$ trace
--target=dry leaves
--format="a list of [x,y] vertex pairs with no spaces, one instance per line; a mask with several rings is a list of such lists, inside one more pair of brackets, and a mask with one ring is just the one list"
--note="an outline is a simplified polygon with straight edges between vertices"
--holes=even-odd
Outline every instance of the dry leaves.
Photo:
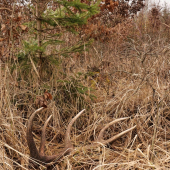
[[48,90],[46,90],[43,95],[39,96],[36,97],[36,106],[40,107],[44,107],[47,108],[47,102],[49,99],[52,100],[52,95],[51,94],[46,91]]
[[6,27],[5,24],[1,24],[1,31],[4,31]]
[[21,25],[18,26],[24,31],[27,29],[27,26]]

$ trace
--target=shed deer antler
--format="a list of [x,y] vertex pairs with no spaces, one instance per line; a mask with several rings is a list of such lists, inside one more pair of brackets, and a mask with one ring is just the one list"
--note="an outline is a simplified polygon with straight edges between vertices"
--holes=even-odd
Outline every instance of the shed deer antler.
[[[63,150],[64,151],[62,151],[56,155],[48,156],[44,154],[45,140],[45,133],[47,125],[52,115],[47,119],[42,130],[41,141],[39,152],[37,149],[33,138],[32,132],[33,120],[36,114],[44,109],[42,106],[41,108],[37,109],[30,117],[28,121],[27,136],[27,141],[30,152],[31,161],[30,159],[30,161],[36,169],[39,165],[37,164],[45,164],[47,167],[49,163],[54,162],[55,165],[56,161],[60,159],[64,156],[70,154],[73,150],[74,149],[70,139],[71,128],[73,124],[77,119],[85,110],[85,109],[80,112],[72,119],[67,128],[65,136],[65,146]],[[129,118],[127,117],[125,118],[123,118],[117,119],[111,122],[104,127],[100,132],[98,137],[96,141],[95,141],[90,145],[88,146],[99,144],[99,143],[103,144],[107,144],[117,139],[123,135],[134,129],[137,126],[135,126],[116,135],[107,140],[104,140],[103,137],[104,131],[110,126],[118,122]]]

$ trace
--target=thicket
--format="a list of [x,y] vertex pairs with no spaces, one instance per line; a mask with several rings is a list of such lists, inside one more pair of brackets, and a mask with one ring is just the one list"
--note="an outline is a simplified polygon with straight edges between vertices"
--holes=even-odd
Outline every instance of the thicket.
[[55,154],[63,145],[65,127],[73,116],[82,109],[86,108],[86,113],[77,122],[72,133],[72,141],[75,146],[84,146],[94,140],[104,125],[116,118],[125,117],[130,117],[129,120],[116,124],[105,133],[105,137],[108,138],[136,124],[136,129],[107,146],[102,146],[92,150],[77,150],[71,155],[62,159],[54,168],[63,169],[158,169],[162,168],[169,169],[170,153],[169,143],[170,137],[169,97],[170,61],[169,39],[170,35],[170,13],[168,7],[154,6],[148,9],[141,0],[129,2],[124,0],[118,1],[106,0],[101,3],[97,1],[29,1],[26,5],[24,1],[5,0],[0,2],[0,74],[0,145],[1,149],[0,154],[1,168],[6,169],[28,169],[29,152],[26,141],[26,134],[27,120],[36,108],[42,106],[40,100],[46,90],[52,95],[52,100],[42,104],[48,107],[45,112],[39,114],[35,122],[34,137],[38,146],[40,142],[41,127],[49,115],[53,113],[53,118],[48,127],[46,135],[47,140],[46,144],[47,154]]

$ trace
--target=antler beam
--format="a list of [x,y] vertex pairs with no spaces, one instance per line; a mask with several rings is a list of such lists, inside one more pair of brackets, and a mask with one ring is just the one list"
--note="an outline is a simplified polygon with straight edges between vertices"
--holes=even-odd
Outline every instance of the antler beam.
[[97,143],[107,144],[114,141],[119,138],[123,135],[131,131],[136,128],[136,125],[118,134],[112,137],[107,140],[103,140],[104,131],[110,126],[120,121],[122,121],[130,118],[128,117],[123,118],[117,119],[109,123],[101,130],[97,139],[96,142]]
[[56,155],[48,156],[44,154],[45,140],[45,131],[48,123],[51,118],[52,115],[47,119],[42,130],[41,141],[40,147],[39,151],[38,151],[33,138],[32,132],[33,120],[36,114],[43,110],[44,108],[45,107],[40,107],[42,108],[37,109],[30,117],[28,121],[27,134],[27,141],[30,152],[30,156],[32,160],[33,161],[29,161],[34,165],[32,166],[36,167],[38,166],[37,162],[38,163],[42,164],[40,163],[46,164],[52,162],[52,161],[61,159],[64,156],[70,154],[73,149],[73,145],[71,143],[70,136],[71,128],[73,124],[76,120],[85,110],[85,109],[80,112],[72,119],[67,128],[66,134],[65,137],[65,146],[62,152],[61,152]]

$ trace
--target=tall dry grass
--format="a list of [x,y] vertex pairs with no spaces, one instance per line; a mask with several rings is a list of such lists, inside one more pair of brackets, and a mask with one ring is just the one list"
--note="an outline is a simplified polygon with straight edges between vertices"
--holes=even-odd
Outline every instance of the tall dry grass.
[[[160,13],[154,19],[159,21],[158,25],[152,24],[152,10],[148,13],[142,13],[137,17],[131,19],[128,25],[123,24],[116,27],[116,33],[112,36],[112,40],[106,43],[95,41],[89,50],[79,54],[75,55],[71,58],[63,59],[60,67],[53,67],[53,76],[39,85],[37,76],[32,68],[32,76],[28,76],[26,81],[22,78],[22,74],[16,69],[11,75],[10,69],[11,65],[1,63],[0,72],[0,146],[0,168],[13,170],[16,169],[28,169],[29,151],[26,140],[26,134],[27,120],[36,108],[35,101],[37,95],[42,95],[45,89],[49,90],[53,97],[46,110],[38,115],[34,122],[33,132],[35,141],[38,147],[40,144],[40,136],[42,127],[48,116],[52,114],[53,118],[50,122],[46,134],[46,154],[50,155],[58,152],[63,146],[63,141],[67,125],[71,118],[83,108],[87,111],[78,119],[72,129],[71,140],[75,147],[75,151],[70,155],[62,158],[54,169],[82,170],[141,169],[170,169],[170,102],[169,92],[170,88],[169,84],[170,80],[170,52],[169,29],[166,25],[170,24],[169,20],[170,16],[167,12],[166,21],[164,16]],[[107,146],[102,145],[95,148],[88,148],[84,147],[95,139],[104,125],[119,117],[129,117],[127,121],[120,122],[108,129],[105,133],[105,138],[108,138],[127,129],[137,124],[137,128]],[[78,93],[79,83],[95,90],[87,92],[96,96],[92,101],[88,95]],[[75,41],[71,35],[67,34],[63,39],[71,39]],[[57,79],[68,80],[59,83]],[[65,71],[64,75],[59,74],[60,71]],[[82,72],[79,77],[76,76],[78,72]],[[45,169],[42,165],[39,169]]]

